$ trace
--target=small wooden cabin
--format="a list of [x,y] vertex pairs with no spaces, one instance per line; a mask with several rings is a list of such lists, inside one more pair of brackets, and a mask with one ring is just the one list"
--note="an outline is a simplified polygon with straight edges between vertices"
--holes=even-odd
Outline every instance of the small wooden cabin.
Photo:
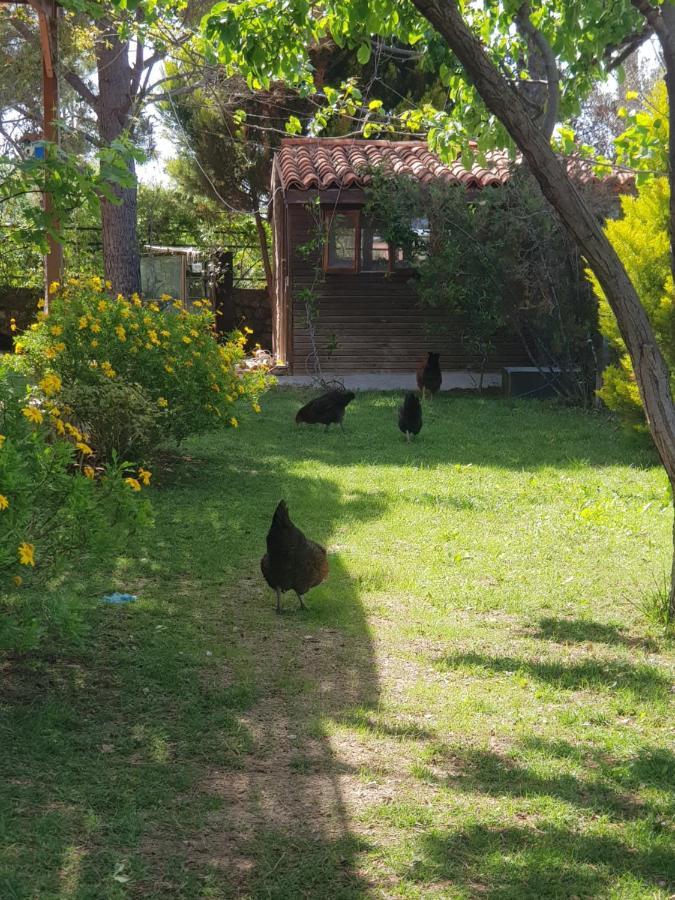
[[[495,154],[490,171],[477,165],[467,170],[459,161],[448,167],[429,151],[426,143],[414,141],[394,142],[379,140],[284,138],[273,162],[271,212],[275,262],[275,300],[273,314],[273,352],[280,371],[295,375],[314,374],[313,349],[316,345],[323,371],[340,376],[361,373],[410,373],[429,350],[440,352],[444,371],[475,370],[479,362],[462,344],[463,321],[451,318],[448,312],[420,307],[414,290],[413,267],[398,248],[388,245],[364,215],[369,168],[379,167],[429,183],[435,179],[462,185],[470,192],[501,186],[509,178],[510,168],[506,156]],[[517,336],[502,334],[485,369],[495,373],[508,366],[531,366],[531,361]],[[307,324],[306,303],[307,290],[317,297],[318,314],[314,320],[314,341]],[[306,250],[322,231],[326,237],[321,258],[317,250]]]

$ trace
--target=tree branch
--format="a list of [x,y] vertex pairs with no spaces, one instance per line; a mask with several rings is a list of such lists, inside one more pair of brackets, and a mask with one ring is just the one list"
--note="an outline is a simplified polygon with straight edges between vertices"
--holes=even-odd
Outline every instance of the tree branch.
[[76,92],[81,98],[96,111],[98,103],[98,98],[78,74],[71,71],[66,71],[62,74],[65,80]]
[[535,48],[543,63],[547,79],[547,96],[544,115],[540,123],[541,128],[545,136],[550,140],[558,118],[560,95],[560,77],[556,58],[548,41],[540,30],[534,26],[530,18],[531,10],[529,0],[525,0],[515,16],[516,23],[526,37],[530,46]]

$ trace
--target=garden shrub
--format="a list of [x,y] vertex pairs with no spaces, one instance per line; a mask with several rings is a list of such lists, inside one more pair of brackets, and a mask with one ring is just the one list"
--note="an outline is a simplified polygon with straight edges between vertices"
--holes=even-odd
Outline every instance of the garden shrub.
[[[671,387],[675,388],[673,373],[675,369],[675,310],[673,304],[673,284],[670,263],[669,224],[669,187],[666,179],[657,179],[643,185],[637,197],[621,197],[623,218],[607,222],[605,230],[609,239],[622,261],[635,287],[656,334],[657,341],[671,372]],[[636,425],[644,422],[644,414],[632,365],[613,313],[595,276],[589,272],[589,277],[599,300],[601,329],[617,356],[617,361],[605,369],[600,396],[609,408],[621,414],[626,421]]]
[[[143,303],[137,295],[110,297],[101,279],[95,277],[82,281],[70,279],[63,286],[53,285],[48,317],[42,315],[16,343],[16,350],[22,354],[27,369],[41,379],[52,372],[60,377],[76,418],[87,419],[93,433],[104,434],[108,452],[113,433],[105,421],[93,421],[97,413],[105,420],[108,412],[104,403],[96,404],[86,389],[108,391],[110,383],[128,385],[130,390],[117,392],[115,400],[138,420],[120,439],[134,443],[133,436],[148,426],[148,443],[160,435],[178,440],[227,425],[236,427],[235,406],[240,401],[247,401],[259,412],[258,397],[267,385],[267,376],[261,371],[239,374],[236,367],[244,358],[245,335],[235,331],[223,344],[218,343],[213,312],[207,300],[197,301],[190,312],[167,296],[160,302]],[[146,400],[161,414],[157,422],[150,415]]]
[[150,472],[120,460],[105,467],[95,464],[89,434],[83,434],[64,414],[59,401],[60,379],[54,373],[43,378],[39,391],[28,394],[18,391],[0,370],[0,648],[25,649],[35,645],[50,625],[65,627],[74,615],[66,590],[49,590],[77,559],[77,569],[111,560],[129,538],[149,522],[149,505],[140,495],[142,486],[150,481]]

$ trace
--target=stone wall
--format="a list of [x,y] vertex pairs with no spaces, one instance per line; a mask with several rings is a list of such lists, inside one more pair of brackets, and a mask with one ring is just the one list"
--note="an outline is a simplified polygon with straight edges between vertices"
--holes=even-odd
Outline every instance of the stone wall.
[[7,351],[12,349],[13,344],[10,326],[10,319],[15,318],[18,331],[24,330],[33,319],[37,311],[37,304],[43,293],[38,289],[32,288],[23,288],[0,285],[0,351]]
[[272,317],[269,297],[266,289],[250,289],[234,288],[232,297],[234,310],[234,321],[238,327],[246,326],[252,329],[253,333],[250,337],[250,345],[259,344],[265,349],[271,350],[272,342]]

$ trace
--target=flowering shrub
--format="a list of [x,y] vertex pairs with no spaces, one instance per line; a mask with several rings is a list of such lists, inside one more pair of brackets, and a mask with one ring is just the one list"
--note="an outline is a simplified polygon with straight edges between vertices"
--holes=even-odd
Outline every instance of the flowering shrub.
[[[605,231],[638,291],[639,296],[656,334],[657,341],[671,372],[671,389],[675,389],[675,318],[674,290],[670,264],[669,213],[670,192],[667,179],[656,179],[642,187],[638,196],[621,197],[623,218],[606,222]],[[644,423],[644,413],[631,360],[618,328],[616,320],[596,277],[589,272],[589,277],[599,300],[600,328],[615,352],[616,362],[605,369],[600,397],[609,408],[619,413],[626,422],[640,426]]]
[[118,551],[125,540],[148,522],[149,505],[137,496],[142,482],[150,482],[150,472],[119,461],[105,468],[95,465],[89,438],[67,419],[57,402],[60,380],[56,374],[41,379],[41,394],[23,395],[10,385],[9,379],[0,370],[0,646],[23,647],[33,645],[51,622],[65,616],[66,599],[40,591],[25,591],[32,586],[40,587],[63,572],[76,556],[79,569],[89,559],[100,562]]
[[214,315],[207,300],[194,302],[195,310],[188,312],[166,295],[161,303],[143,303],[137,295],[110,297],[101,279],[94,277],[84,281],[70,280],[62,286],[53,285],[48,317],[39,313],[38,320],[15,344],[40,382],[51,377],[59,377],[67,394],[73,385],[88,385],[94,388],[121,382],[136,386],[161,414],[161,431],[177,440],[225,425],[236,427],[235,406],[239,400],[247,400],[259,412],[258,397],[266,386],[266,376],[261,371],[240,375],[235,370],[244,357],[245,335],[234,332],[224,344],[218,344],[214,328]]

